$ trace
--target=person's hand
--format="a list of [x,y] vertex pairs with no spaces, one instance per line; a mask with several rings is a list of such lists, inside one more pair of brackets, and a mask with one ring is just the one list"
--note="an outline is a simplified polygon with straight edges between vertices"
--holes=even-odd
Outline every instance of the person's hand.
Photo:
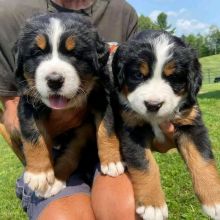
[[11,134],[9,135],[13,135],[14,131],[17,130],[18,132],[19,128],[19,124],[17,114],[17,108],[19,100],[19,97],[2,97],[1,100],[3,104],[4,109],[2,117],[2,121],[7,131]]
[[156,139],[154,139],[153,144],[152,150],[159,151],[157,152],[165,153],[169,150],[173,148],[175,148],[174,137],[174,133],[175,129],[173,124],[170,122],[165,122],[161,124],[160,123],[160,127],[162,131],[165,136],[165,142],[163,143],[158,142]]

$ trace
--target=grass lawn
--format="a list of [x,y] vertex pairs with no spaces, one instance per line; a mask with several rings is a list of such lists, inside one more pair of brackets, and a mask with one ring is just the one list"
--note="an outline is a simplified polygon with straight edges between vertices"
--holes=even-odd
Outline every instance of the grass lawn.
[[216,70],[219,66],[220,68],[220,54],[215,55],[209,56],[208,56],[200,58],[200,62],[201,62],[203,68],[208,69],[216,68]]
[[[192,187],[191,179],[181,158],[178,153],[174,152],[175,153],[161,154],[155,154],[160,167],[161,173],[162,183],[166,196],[169,209],[169,220],[203,220],[208,219],[202,212],[199,204],[193,192]],[[27,219],[21,208],[19,200],[15,197],[15,182],[17,177],[21,174],[22,170],[21,164],[0,136],[0,199],[0,219],[5,220],[10,219],[14,220],[18,219],[20,220]],[[213,84],[211,85],[204,85],[199,96],[200,105],[202,109],[205,122],[208,128],[213,147],[214,152],[219,169],[220,167],[220,153],[219,149],[220,137],[219,133],[220,127],[220,84]]]
[[23,212],[21,208],[21,204],[19,200],[16,198],[15,191],[15,183],[17,178],[21,174],[22,170],[22,167],[20,162],[15,156],[12,151],[6,143],[7,142],[4,142],[2,137],[0,135],[0,190],[0,219],[3,220],[19,220],[26,219],[26,215]]
[[217,55],[209,56],[201,58],[200,57],[200,61],[202,65],[204,83],[208,83],[213,82],[215,77],[220,77],[220,56],[219,54]]

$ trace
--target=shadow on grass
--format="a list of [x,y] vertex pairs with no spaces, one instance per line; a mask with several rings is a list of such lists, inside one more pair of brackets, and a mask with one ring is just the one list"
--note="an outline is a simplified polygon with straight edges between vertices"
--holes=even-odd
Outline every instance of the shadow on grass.
[[215,90],[217,91],[206,92],[198,95],[199,98],[202,99],[220,99],[220,90]]

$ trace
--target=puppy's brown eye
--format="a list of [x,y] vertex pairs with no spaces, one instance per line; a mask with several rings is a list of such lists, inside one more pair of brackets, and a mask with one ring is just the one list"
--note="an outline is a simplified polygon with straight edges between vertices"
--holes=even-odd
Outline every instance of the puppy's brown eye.
[[65,43],[65,47],[67,51],[70,51],[74,49],[75,47],[76,42],[75,44],[75,38],[73,36],[69,36],[66,40]]
[[145,78],[149,73],[149,67],[147,63],[146,62],[142,62],[140,66],[140,72]]
[[36,39],[36,44],[41,50],[45,50],[47,45],[47,42],[45,36],[40,34],[41,35],[36,36],[35,41]]
[[175,72],[176,68],[176,66],[174,61],[170,61],[172,62],[167,63],[164,68],[164,72],[165,76],[169,76],[173,74]]

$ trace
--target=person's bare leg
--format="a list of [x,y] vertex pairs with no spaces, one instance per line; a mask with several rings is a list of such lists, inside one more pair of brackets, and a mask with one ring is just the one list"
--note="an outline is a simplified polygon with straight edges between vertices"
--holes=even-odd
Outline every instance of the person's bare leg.
[[92,206],[96,220],[120,220],[124,219],[128,220],[132,220],[136,219],[135,210],[135,205],[132,185],[129,178],[125,173],[117,177],[111,177],[107,176],[99,175],[95,178],[92,190],[91,198],[92,202]]
[[91,205],[91,201],[90,196],[82,193],[78,194],[77,194],[66,197],[61,198],[51,202],[48,206],[44,208],[40,215],[39,214],[38,220],[74,220],[95,220],[95,219]]

